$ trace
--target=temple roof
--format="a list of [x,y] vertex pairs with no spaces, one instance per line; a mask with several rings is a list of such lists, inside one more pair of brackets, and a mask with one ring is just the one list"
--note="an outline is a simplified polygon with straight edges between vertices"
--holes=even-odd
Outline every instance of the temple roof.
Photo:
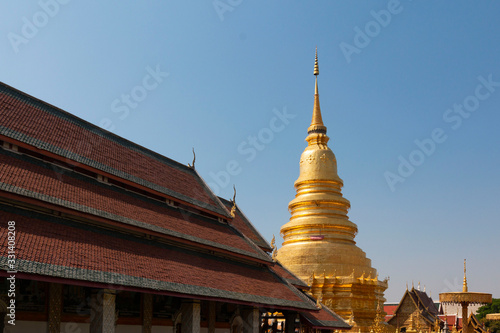
[[[213,299],[223,299],[286,308],[316,310],[315,304],[299,291],[285,282],[265,266],[247,264],[176,246],[170,244],[104,229],[84,223],[0,204],[3,219],[16,221],[17,230],[16,241],[17,270],[21,273],[31,274],[36,281],[36,275],[54,278],[61,282],[67,279],[136,288],[176,294],[180,296]],[[4,252],[0,257],[0,268],[8,270],[7,257]],[[7,226],[4,222],[0,228],[0,237],[7,237]]]
[[276,272],[276,273],[284,278],[291,284],[300,289],[304,290],[308,290],[311,288],[307,284],[290,271],[283,266],[278,260],[273,267],[272,265],[272,270]]
[[437,316],[442,320],[442,321],[447,323],[449,329],[451,330],[452,326],[456,326],[458,330],[462,328],[462,318],[459,318],[457,314],[451,314],[443,315],[445,314]]
[[[236,204],[236,209],[234,218],[231,220],[231,224],[234,226],[246,236],[250,238],[255,244],[265,251],[269,252],[273,251],[271,247],[250,221]],[[233,202],[219,197],[219,199],[224,205],[228,210],[232,210]]]
[[389,320],[389,322],[396,318],[399,310],[405,299],[409,298],[416,308],[420,310],[422,318],[423,318],[430,324],[434,323],[439,311],[431,297],[428,296],[426,292],[421,291],[414,288],[410,290],[406,290],[402,298],[397,307],[393,309],[392,316]]
[[100,128],[69,113],[17,90],[0,82],[0,107],[2,113],[0,119],[0,135],[13,139],[20,145],[25,144],[36,148],[46,154],[52,154],[74,164],[95,169],[110,177],[115,177],[194,206],[222,216],[228,217],[228,212],[220,203],[217,198],[193,169]]
[[386,303],[384,305],[384,312],[386,313],[385,320],[387,322],[391,319],[395,312],[398,306],[398,304]]
[[157,200],[114,186],[109,185],[77,172],[71,172],[63,168],[27,155],[21,155],[4,150],[0,150],[0,173],[2,177],[0,184],[0,190],[41,201],[45,204],[50,204],[67,208],[77,212],[117,222],[127,227],[138,227],[146,231],[159,233],[182,242],[186,241],[212,247],[216,250],[228,251],[264,261],[270,261],[269,257],[254,244],[243,236],[240,232],[228,224],[170,206]]
[[313,328],[322,329],[350,328],[350,326],[339,316],[332,311],[327,307],[323,305],[321,311],[305,311],[301,312],[301,316],[305,319],[311,324]]
[[[316,319],[317,323],[339,328],[347,326],[341,320],[333,326],[334,319],[316,307],[316,303],[293,285],[301,285],[295,277],[273,261],[267,252],[272,249],[237,206],[234,218],[229,213],[231,202],[216,197],[193,167],[186,166],[97,127],[60,109],[0,83],[0,210],[3,221],[16,221],[16,266],[18,278],[103,288],[112,288],[172,295],[189,298],[218,300],[286,310],[308,311],[305,315]],[[0,276],[8,275],[7,246],[0,249]],[[7,224],[0,223],[0,235],[6,238]]]
[[421,308],[425,309],[430,313],[435,316],[438,315],[438,309],[435,304],[431,297],[427,295],[427,293],[416,289],[412,289],[410,293],[410,294],[414,300]]

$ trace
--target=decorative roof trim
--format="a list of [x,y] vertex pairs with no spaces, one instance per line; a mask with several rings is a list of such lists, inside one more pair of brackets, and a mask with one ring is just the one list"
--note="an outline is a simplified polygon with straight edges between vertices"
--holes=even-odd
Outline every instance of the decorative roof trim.
[[[213,288],[181,284],[165,281],[161,281],[116,273],[99,271],[48,264],[32,261],[16,259],[17,272],[77,280],[83,280],[114,285],[120,285],[162,291],[167,291],[192,296],[210,297],[235,300],[255,304],[259,304],[310,310],[315,310],[315,307],[306,302],[299,302],[273,298],[266,296],[261,296],[222,290]],[[0,270],[8,271],[7,257],[0,256]]]
[[[105,139],[109,140],[126,148],[144,155],[183,172],[194,175],[196,179],[202,186],[207,194],[216,203],[220,203],[216,200],[216,196],[211,190],[201,179],[198,173],[193,173],[193,169],[187,166],[137,144],[90,123],[72,114],[14,88],[0,81],[0,92],[18,100],[69,122]],[[132,175],[131,175],[85,157],[10,129],[0,125],[0,133],[8,137],[12,138],[40,149],[46,150],[52,153],[113,175],[192,204],[201,207],[218,214],[229,217],[225,209],[204,203],[190,197]]]
[[[115,176],[143,186],[148,188],[191,204],[195,206],[204,208],[210,211],[226,216],[228,215],[226,211],[220,207],[216,207],[202,202],[164,187],[124,172],[119,170],[114,169],[106,165],[69,151],[12,130],[0,125],[0,134],[40,149],[48,151],[52,153],[88,166],[94,169],[102,171]],[[200,181],[199,177],[196,181]],[[193,171],[189,169],[191,173]]]
[[348,329],[353,328],[349,324],[344,321],[341,317],[332,311],[327,307],[323,305],[320,311],[324,311],[337,320],[333,321],[322,320],[315,318],[311,312],[307,311],[302,312],[301,315],[302,317],[312,324],[313,328],[326,330],[327,329]]
[[[237,213],[241,215],[242,219],[253,232],[258,239],[258,241],[253,240],[251,241],[260,247],[261,247],[269,251],[273,251],[271,247],[265,239],[255,227],[239,207],[238,204],[235,204]],[[221,197],[218,197],[218,199],[225,208],[226,208],[231,205],[231,202]],[[249,238],[252,239],[249,235],[245,235]]]
[[181,239],[182,239],[208,246],[225,250],[253,258],[270,262],[269,258],[260,252],[254,253],[221,244],[208,240],[184,234],[171,230],[139,221],[100,210],[61,199],[25,189],[1,182],[0,183],[0,190],[39,200],[88,214],[95,215],[107,219],[120,222],[129,225],[138,227]]

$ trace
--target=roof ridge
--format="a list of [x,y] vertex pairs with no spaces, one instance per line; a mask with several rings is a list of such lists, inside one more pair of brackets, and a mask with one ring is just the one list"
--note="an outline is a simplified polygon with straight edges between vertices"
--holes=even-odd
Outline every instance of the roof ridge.
[[[107,220],[122,223],[128,226],[138,227],[150,231],[159,233],[167,237],[173,237],[180,240],[187,241],[210,247],[217,251],[228,251],[238,255],[267,262],[270,262],[270,258],[266,255],[250,240],[241,236],[239,232],[236,234],[249,246],[248,250],[230,245],[218,243],[213,240],[182,232],[158,225],[139,220],[128,216],[119,215],[109,211],[52,196],[48,194],[42,193],[0,181],[0,190],[25,197],[35,199],[53,205],[66,208],[78,212],[100,217]],[[151,198],[134,193],[130,194],[126,190],[109,188],[108,190],[117,191],[121,194],[128,195],[135,199],[161,207],[157,201]],[[92,179],[81,175],[66,174],[66,176],[91,183]],[[224,225],[207,217],[200,215],[196,215],[197,219],[219,225]],[[236,230],[229,225],[225,225],[232,232]],[[57,172],[59,167],[55,167],[51,172]],[[165,204],[165,209],[172,209]],[[250,249],[255,250],[253,254]],[[99,183],[96,179],[94,183]],[[4,207],[1,209],[8,209]]]
[[[238,212],[239,212],[246,221],[248,225],[252,230],[261,240],[268,248],[272,250],[272,247],[253,224],[250,219],[246,216],[242,209],[240,209],[239,205],[236,203],[234,203]],[[225,207],[224,202],[231,203],[231,201],[221,197],[217,196],[217,197]]]
[[[166,196],[173,197],[181,201],[195,205],[199,208],[202,207],[213,213],[217,213],[223,215],[228,211],[222,206],[218,207],[210,204],[206,204],[197,199],[169,188],[162,185],[140,177],[140,176],[128,173],[122,170],[115,169],[114,167],[98,162],[87,157],[56,146],[34,138],[28,135],[22,134],[0,125],[0,134],[2,134],[3,128],[12,133],[10,137],[17,140],[19,135],[25,139],[36,140],[38,144],[36,148],[42,148],[59,156],[65,157],[67,152],[75,155],[78,157],[73,157],[72,160],[98,171],[108,173],[117,177],[122,181],[123,180],[129,181],[137,185],[146,187],[151,190],[159,192]],[[56,153],[52,151],[54,147],[65,153]],[[207,193],[210,195],[214,193],[208,188]],[[202,181],[201,176],[198,180]],[[202,184],[206,185],[203,180]],[[28,153],[27,156],[31,156]]]
[[[227,297],[233,300],[252,303],[271,304],[278,307],[290,307],[302,310],[310,310],[305,300],[301,303],[298,301],[274,298],[270,296],[262,296],[233,291],[224,291],[218,289],[201,286],[191,285],[187,288],[182,284],[174,282],[164,281],[120,273],[92,270],[93,269],[80,268],[22,259],[17,259],[19,273],[41,275],[64,279],[83,280],[92,283],[101,283],[125,285],[131,287],[151,290],[157,292],[167,291],[187,295],[202,295],[202,297],[215,298]],[[6,257],[0,256],[0,270],[4,270],[7,266],[6,261]],[[296,289],[292,285],[290,290]],[[222,291],[225,295],[219,295]],[[39,273],[43,270],[43,274]]]
[[113,133],[106,130],[64,110],[1,82],[0,83],[0,92],[7,97],[11,98],[25,105],[36,109],[40,112],[59,119],[80,129],[84,133],[88,133],[104,140],[105,145],[114,145],[132,153],[158,163],[158,169],[163,166],[173,168],[187,177],[192,177],[193,181],[198,182],[200,187],[200,195],[210,197],[214,203],[204,205],[192,195],[178,192],[159,183],[145,177],[145,173],[131,173],[126,170],[118,170],[109,163],[101,161],[95,156],[83,153],[74,147],[70,147],[40,139],[36,132],[29,134],[22,133],[9,127],[1,126],[8,136],[29,145],[44,149],[59,156],[97,170],[109,173],[117,177],[122,178],[134,183],[176,198],[228,218],[229,214],[223,205],[217,200],[216,196],[195,169]]
[[393,313],[396,314],[402,304],[403,301],[407,295],[411,298],[410,293],[408,289],[407,288],[401,299],[397,305],[398,306],[394,309]]
[[[176,165],[187,171],[191,171],[193,169],[186,165],[134,142],[121,136],[107,130],[67,111],[52,104],[42,100],[15,88],[0,81],[0,92],[5,88],[4,93],[8,94],[12,97],[19,99],[20,96],[15,95],[21,95],[35,102],[33,106],[40,107],[47,107],[42,110],[46,111],[65,120],[72,122],[74,124],[91,131],[95,134],[106,137],[110,135],[109,139],[127,148],[137,148],[136,152],[144,153],[161,161],[165,161]],[[135,147],[130,147],[123,144],[125,143]],[[91,128],[87,128],[81,125],[89,126]]]
[[310,296],[304,293],[294,286],[282,276],[274,271],[271,267],[267,266],[267,269],[281,281],[287,285],[293,292],[293,293],[297,295],[307,303],[312,306],[312,310],[318,310],[316,306],[316,303],[312,301]]
[[275,265],[276,265],[283,269],[286,273],[291,275],[293,277],[298,281],[302,282],[304,285],[305,286],[309,287],[309,285],[304,281],[298,277],[292,272],[289,270],[283,265],[278,261],[276,261]]

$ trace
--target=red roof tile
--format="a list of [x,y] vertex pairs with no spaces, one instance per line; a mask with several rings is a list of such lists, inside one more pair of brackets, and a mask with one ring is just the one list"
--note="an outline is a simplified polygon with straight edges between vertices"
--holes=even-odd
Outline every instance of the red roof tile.
[[[256,244],[262,248],[267,251],[272,251],[271,247],[243,213],[237,205],[236,206],[235,216],[230,223],[235,226],[242,233],[249,238]],[[233,203],[223,198],[218,197],[228,210],[231,210]]]
[[178,209],[168,207],[166,203],[162,203],[112,186],[103,184],[89,177],[77,174],[27,156],[18,155],[0,150],[0,182],[39,194],[43,194],[45,198],[37,195],[37,199],[43,200],[62,205],[66,205],[73,209],[89,212],[86,207],[94,209],[90,213],[113,219],[120,217],[158,227],[171,231],[196,238],[194,241],[207,240],[214,246],[221,245],[232,251],[240,250],[245,254],[269,260],[260,249],[237,233],[231,226],[192,214],[184,214]]
[[312,325],[313,328],[324,329],[336,329],[340,328],[349,329],[351,328],[342,318],[323,305],[320,311],[304,311],[300,314]]
[[384,312],[386,312],[387,316],[391,316],[395,313],[394,312],[398,306],[399,305],[384,305]]
[[462,318],[457,318],[457,315],[453,314],[449,314],[445,315],[440,315],[438,316],[441,320],[446,321],[449,328],[451,331],[452,326],[458,325],[457,329],[461,329],[462,327]]
[[301,289],[309,289],[309,286],[303,281],[289,271],[278,262],[276,262],[274,266],[270,268],[279,275],[286,279],[288,282],[297,287]]
[[[239,209],[233,226],[191,213],[183,214],[184,210],[167,206],[164,202],[108,184],[104,184],[90,177],[23,154],[17,154],[0,149],[0,195],[25,197],[27,203],[53,208],[58,205],[86,217],[111,223],[100,227],[68,217],[60,217],[1,203],[0,237],[6,238],[8,220],[16,221],[16,269],[23,274],[118,285],[219,299],[229,299],[285,309],[295,308],[309,310],[303,315],[316,327],[346,327],[346,323],[326,308],[318,312],[310,299],[287,282],[295,277],[278,267],[274,271],[269,268],[270,259],[251,240],[266,250],[270,247]],[[117,179],[128,185],[135,182],[138,190],[146,188],[178,199],[191,206],[227,217],[227,210],[194,170],[97,127],[66,112],[0,83],[0,136],[3,140],[18,142],[20,146],[49,158],[56,156],[84,169]],[[205,248],[180,248],[179,244],[163,239],[147,239],[128,233],[127,229],[114,229],[111,220],[220,248],[262,260],[252,262],[248,260],[236,261],[225,252],[224,258]],[[7,246],[0,249],[0,270],[7,270]]]
[[[252,266],[165,245],[103,230],[51,216],[45,216],[33,212],[23,211],[19,214],[13,213],[8,206],[0,206],[4,211],[0,225],[0,238],[7,239],[7,221],[12,220],[16,222],[16,255],[18,264],[17,271],[46,275],[57,275],[70,278],[89,280],[82,272],[91,276],[107,277],[99,272],[111,273],[123,277],[118,280],[123,285],[138,283],[136,286],[147,288],[147,284],[154,280],[162,288],[188,294],[203,295],[224,298],[233,298],[265,304],[269,302],[300,308],[312,308],[311,304],[305,301],[305,297],[292,287],[286,285],[266,267]],[[0,248],[0,261],[5,268],[7,254],[7,246]]]
[[398,306],[397,304],[395,305],[384,305],[384,312],[386,312],[386,314],[384,318],[384,321],[387,322],[393,317],[394,313]]
[[203,183],[197,174],[186,166],[169,159],[115,135],[57,108],[14,89],[0,82],[0,134],[7,136],[31,145],[114,175],[127,179],[183,200],[193,199],[194,203],[200,203],[208,209],[219,213],[223,215],[227,214],[221,207],[211,192]]

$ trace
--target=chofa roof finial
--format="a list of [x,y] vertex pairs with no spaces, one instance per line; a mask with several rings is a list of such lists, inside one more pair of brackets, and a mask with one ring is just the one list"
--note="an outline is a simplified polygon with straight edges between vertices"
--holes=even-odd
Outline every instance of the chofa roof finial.
[[233,183],[233,188],[234,192],[232,201],[233,205],[232,205],[230,213],[231,217],[235,217],[236,208],[236,204],[235,200],[236,196],[236,189],[234,184]]

